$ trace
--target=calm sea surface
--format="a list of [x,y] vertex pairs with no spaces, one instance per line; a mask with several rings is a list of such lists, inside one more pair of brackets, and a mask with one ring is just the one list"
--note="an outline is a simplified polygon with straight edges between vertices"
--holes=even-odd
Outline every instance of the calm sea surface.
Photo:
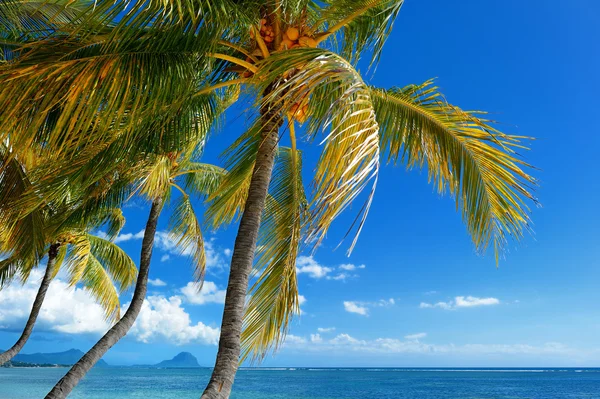
[[[510,399],[537,398],[541,399],[600,398],[600,369],[377,369],[257,369],[251,370],[242,370],[238,373],[232,399],[359,399],[367,398],[456,399]],[[76,399],[121,399],[125,398],[156,399],[198,399],[211,371],[207,369],[170,369],[109,368],[92,370],[69,398]],[[0,369],[0,399],[31,399],[42,398],[60,377],[65,373],[66,369]]]

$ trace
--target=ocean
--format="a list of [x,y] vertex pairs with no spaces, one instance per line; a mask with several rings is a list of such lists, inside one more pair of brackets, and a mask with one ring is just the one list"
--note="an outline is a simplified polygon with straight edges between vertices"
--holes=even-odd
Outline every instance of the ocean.
[[[239,371],[231,399],[363,399],[367,398],[390,399],[541,399],[600,398],[600,369],[344,369],[294,369],[285,368],[281,369],[244,369]],[[198,399],[210,374],[210,369],[181,369],[99,368],[92,370],[69,397],[73,399]],[[31,399],[42,398],[67,370],[62,368],[30,368],[12,369],[0,368],[0,399]]]

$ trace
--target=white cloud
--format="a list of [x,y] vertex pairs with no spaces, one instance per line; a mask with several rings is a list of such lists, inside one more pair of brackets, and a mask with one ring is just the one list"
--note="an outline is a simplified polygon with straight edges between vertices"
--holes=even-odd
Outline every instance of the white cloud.
[[[170,259],[170,255],[179,256],[189,256],[193,255],[195,249],[191,246],[182,250],[178,244],[178,238],[174,236],[167,231],[156,231],[154,242],[154,247],[166,252],[161,258],[163,262]],[[227,263],[223,257],[224,254],[227,258],[231,254],[231,250],[227,249],[220,251],[215,246],[213,240],[208,240],[204,242],[205,246],[206,264],[206,268],[223,268],[227,267]],[[115,243],[142,239],[144,235],[144,230],[134,234],[132,233],[121,234],[115,239]]]
[[[101,306],[95,302],[89,293],[81,288],[70,287],[68,283],[56,277],[50,285],[36,323],[36,331],[52,331],[73,334],[93,333],[98,334],[104,333],[110,326],[104,319],[104,312]],[[6,287],[0,291],[0,330],[21,331],[29,315],[33,301],[37,293],[42,275],[42,270],[34,270],[31,274],[30,279],[23,285],[16,282]]]
[[452,300],[447,302],[443,302],[431,303],[421,302],[419,306],[421,308],[440,308],[446,310],[454,310],[460,308],[468,308],[472,307],[485,306],[496,305],[500,304],[500,300],[496,298],[490,297],[486,298],[482,298],[470,296],[465,297],[463,296],[457,296]]
[[455,301],[456,307],[468,307],[483,306],[496,305],[501,302],[496,298],[488,297],[490,298],[479,298],[471,296],[464,297],[462,296],[456,296]]
[[426,337],[427,335],[427,333],[415,333],[417,334],[412,334],[404,336],[404,338],[410,341],[417,341]]
[[185,286],[181,290],[187,302],[197,305],[200,305],[208,303],[216,303],[223,304],[225,300],[226,290],[220,290],[214,282],[209,281],[205,281],[200,291],[198,283],[190,282]]
[[148,296],[144,302],[139,315],[129,334],[137,340],[146,343],[165,340],[176,345],[183,345],[192,343],[214,345],[218,344],[219,334],[219,329],[210,327],[200,322],[193,325],[190,316],[181,305],[182,301],[181,297],[173,296],[167,299],[163,296]]
[[144,235],[144,230],[142,230],[137,233],[130,233],[120,234],[116,237],[114,241],[115,243],[119,243],[137,239],[142,239]]
[[[105,321],[103,308],[84,289],[70,286],[59,277],[54,279],[49,288],[35,327],[35,332],[56,332],[68,334],[103,334],[110,328],[110,324]],[[200,322],[193,325],[189,315],[181,305],[182,301],[181,297],[175,296],[167,299],[163,296],[150,296],[145,300],[140,313],[129,335],[142,342],[150,342],[161,338],[175,344],[198,343],[217,344],[220,329],[207,326]],[[34,270],[29,280],[23,285],[17,283],[9,285],[0,291],[0,330],[21,331],[26,321],[39,286],[42,275],[41,270]],[[150,284],[161,286],[161,279],[149,280]],[[125,313],[128,304],[121,309],[121,314]]]
[[394,298],[390,298],[388,299],[383,299],[379,300],[378,305],[379,306],[385,306],[385,307],[394,305],[395,303],[395,302]]
[[336,328],[335,327],[331,327],[325,328],[320,327],[316,330],[320,333],[327,333],[335,331]]
[[365,316],[368,316],[368,308],[364,306],[362,306],[355,302],[351,301],[345,301],[343,302],[344,308],[347,312],[354,313]]
[[310,342],[315,343],[319,343],[323,341],[323,340],[320,335],[321,334],[310,334]]
[[381,299],[377,301],[373,302],[351,301],[344,301],[343,303],[346,311],[352,313],[356,313],[361,315],[368,316],[369,309],[373,307],[387,307],[392,306],[396,303],[394,298],[390,298],[388,299]]
[[349,271],[353,271],[359,269],[363,269],[367,266],[363,265],[361,265],[357,266],[353,264],[343,264],[339,266],[339,269]]
[[307,341],[305,338],[298,336],[290,334],[288,334],[285,339],[285,342],[289,344],[303,344],[307,342]]
[[162,280],[158,278],[154,279],[149,279],[148,282],[149,285],[157,287],[162,287],[167,285],[167,283]]
[[311,334],[309,339],[299,336],[286,340],[283,349],[290,350],[309,351],[318,352],[322,354],[327,352],[341,354],[353,352],[383,355],[391,355],[405,353],[413,353],[427,355],[437,355],[442,354],[451,356],[462,355],[473,355],[524,354],[536,356],[553,355],[574,355],[577,351],[562,344],[550,342],[539,346],[524,344],[467,344],[463,345],[445,344],[430,344],[418,341],[426,337],[425,333],[407,335],[404,340],[393,338],[378,338],[371,340],[365,340],[357,339],[347,334],[338,334],[335,338],[325,339],[318,334]]
[[298,297],[298,301],[299,305],[303,305],[306,301],[306,300],[305,296],[299,294]]
[[296,265],[296,269],[298,274],[307,273],[311,278],[319,279],[324,277],[334,269],[320,265],[312,256],[301,256],[297,258]]

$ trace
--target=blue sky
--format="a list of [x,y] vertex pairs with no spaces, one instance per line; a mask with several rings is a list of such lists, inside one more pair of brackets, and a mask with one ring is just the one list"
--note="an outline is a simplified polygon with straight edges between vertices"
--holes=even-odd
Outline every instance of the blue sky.
[[[600,289],[600,231],[596,206],[598,202],[597,151],[600,141],[595,119],[598,107],[600,56],[597,50],[599,4],[593,0],[559,1],[465,1],[408,0],[403,8],[375,73],[367,76],[370,82],[383,88],[421,82],[434,76],[449,101],[466,109],[490,110],[506,132],[537,137],[525,159],[542,170],[535,172],[542,186],[536,191],[544,207],[532,211],[535,235],[527,237],[519,244],[510,243],[508,256],[497,269],[491,251],[484,258],[476,254],[451,198],[440,198],[427,183],[426,173],[390,167],[382,169],[373,206],[354,253],[347,259],[344,247],[334,250],[353,217],[351,212],[336,223],[323,245],[313,257],[300,259],[300,292],[305,300],[284,347],[262,365],[319,366],[600,366]],[[152,264],[150,298],[135,329],[104,357],[111,364],[155,363],[185,350],[193,353],[203,365],[213,365],[230,253],[237,228],[233,227],[206,234],[210,259],[204,293],[198,294],[186,287],[193,278],[188,259],[175,253],[167,238],[160,236]],[[87,351],[105,327],[95,315],[97,310],[82,291],[68,292],[60,280],[55,281],[38,327],[23,352],[66,350],[73,347]],[[0,348],[8,348],[16,339],[37,286],[33,284],[10,287],[11,296],[0,294]],[[149,206],[138,199],[125,208],[127,222],[119,243],[138,262],[141,240],[135,236],[144,226]],[[224,128],[210,141],[205,160],[217,163],[219,152],[241,132],[245,118],[231,113]],[[307,182],[320,148],[305,145]],[[163,230],[169,215],[165,213],[160,223]],[[123,296],[123,304],[129,301],[130,293]]]

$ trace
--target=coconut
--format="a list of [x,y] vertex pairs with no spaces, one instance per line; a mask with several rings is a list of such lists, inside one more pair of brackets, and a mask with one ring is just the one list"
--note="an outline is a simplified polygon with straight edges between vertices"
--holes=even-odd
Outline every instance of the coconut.
[[301,46],[305,47],[309,47],[316,48],[318,44],[315,39],[314,39],[310,37],[304,36],[299,38],[298,42]]
[[280,50],[288,49],[293,48],[291,47],[295,44],[292,41],[286,38],[284,38],[281,43],[280,46]]
[[294,41],[298,40],[299,36],[299,31],[297,28],[293,27],[289,27],[286,31],[286,35],[290,40]]

